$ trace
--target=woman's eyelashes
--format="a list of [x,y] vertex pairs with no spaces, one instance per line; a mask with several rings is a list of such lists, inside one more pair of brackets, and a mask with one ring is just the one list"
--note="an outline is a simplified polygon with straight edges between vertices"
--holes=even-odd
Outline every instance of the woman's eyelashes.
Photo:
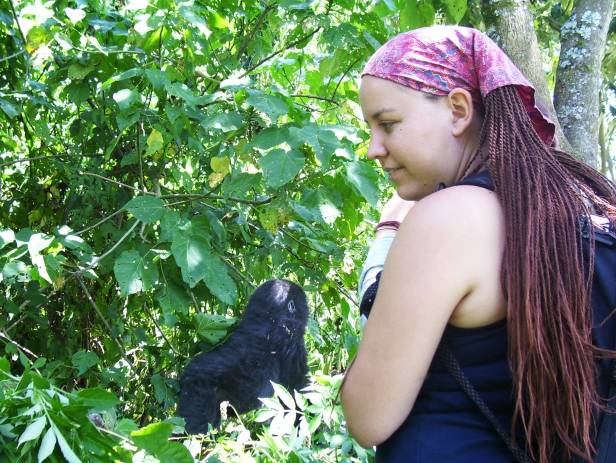
[[388,121],[381,121],[379,124],[379,125],[386,133],[390,133],[393,129],[394,122]]

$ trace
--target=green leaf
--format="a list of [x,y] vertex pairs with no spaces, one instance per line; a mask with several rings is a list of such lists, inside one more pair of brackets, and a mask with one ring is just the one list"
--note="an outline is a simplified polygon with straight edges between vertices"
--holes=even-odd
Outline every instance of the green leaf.
[[224,132],[229,132],[241,128],[243,124],[243,118],[240,113],[232,112],[227,113],[220,113],[210,117],[206,118],[201,122],[201,126],[206,129],[214,129],[221,130]]
[[146,223],[151,223],[160,220],[165,210],[164,202],[159,198],[147,195],[149,196],[138,196],[134,198],[123,207],[130,212],[139,220]]
[[91,66],[83,66],[79,64],[71,64],[68,69],[68,77],[73,80],[83,80],[88,74],[92,72],[95,68]]
[[117,103],[121,111],[125,111],[131,107],[136,102],[140,101],[140,96],[138,92],[134,90],[130,89],[121,89],[112,95],[113,100]]
[[78,368],[78,375],[81,376],[91,368],[96,365],[99,364],[100,360],[98,356],[95,353],[81,350],[72,355],[71,361],[74,366]]
[[283,128],[272,127],[263,130],[256,135],[251,142],[251,145],[259,149],[268,150],[288,141],[289,139],[289,129],[285,127]]
[[212,314],[202,313],[196,313],[195,316],[197,334],[208,342],[213,345],[217,344],[226,337],[230,329],[237,321],[235,318]]
[[278,384],[272,381],[270,381],[274,390],[274,395],[280,399],[289,409],[294,410],[296,406],[295,402],[292,396],[287,390],[284,386]]
[[15,107],[12,103],[4,99],[0,98],[0,109],[11,119],[15,117],[20,113]]
[[468,5],[467,0],[446,0],[445,5],[446,10],[448,17],[450,23],[458,24],[465,14],[467,10]]
[[206,263],[211,252],[208,241],[202,237],[184,233],[176,233],[172,243],[171,250],[177,264],[181,270],[183,280],[192,288],[207,275]]
[[173,393],[169,386],[167,385],[164,377],[157,373],[152,376],[150,381],[154,389],[154,394],[157,402],[166,406],[174,403],[175,398]]
[[362,196],[374,207],[376,207],[379,197],[378,180],[378,176],[374,169],[366,163],[355,161],[347,164],[347,178],[349,181]]
[[155,89],[161,89],[167,85],[171,83],[171,82],[166,72],[156,69],[146,69],[145,72],[146,77],[150,82]]
[[49,428],[45,434],[43,438],[38,452],[37,459],[38,463],[42,462],[50,456],[55,448],[57,440],[54,432],[52,428]]
[[81,399],[86,406],[98,410],[106,410],[111,409],[120,402],[114,394],[101,388],[90,388],[86,389],[82,389],[77,392],[77,396]]
[[401,30],[410,30],[434,24],[435,16],[435,11],[430,0],[404,0],[405,3],[400,11],[400,26]]
[[10,364],[8,360],[4,357],[0,357],[0,371],[11,374],[10,373]]
[[252,91],[246,100],[246,103],[252,106],[269,117],[273,123],[276,123],[280,116],[287,113],[289,108],[286,102],[282,98],[256,91]]
[[207,271],[205,275],[205,283],[209,290],[220,300],[228,305],[232,305],[236,302],[237,296],[237,288],[233,279],[229,276],[226,265],[215,255],[209,255],[207,261]]
[[20,436],[18,442],[18,446],[25,442],[36,439],[40,436],[45,427],[47,423],[45,416],[41,416],[36,420],[28,425],[24,431]]
[[264,177],[267,185],[273,188],[277,188],[293,180],[300,171],[304,165],[305,160],[303,154],[295,150],[291,150],[287,152],[281,149],[275,149],[264,156],[260,159],[259,163],[263,171]]
[[182,314],[187,315],[189,307],[191,302],[189,297],[184,288],[177,285],[172,281],[168,281],[162,288],[162,293],[156,298],[163,310],[164,324],[170,327],[174,326],[177,321],[177,314]]
[[150,259],[141,256],[137,250],[126,250],[116,260],[114,264],[114,273],[120,287],[121,291],[124,296],[148,290],[154,287],[159,282],[159,274],[157,265]]
[[75,9],[67,7],[64,11],[69,19],[73,24],[75,24],[82,20],[86,15],[86,14],[83,10],[79,9]]
[[129,79],[138,76],[142,75],[144,71],[142,68],[134,68],[125,71],[119,74],[115,75],[108,79],[100,86],[104,89],[109,87],[113,83],[120,81]]
[[74,452],[71,448],[66,440],[58,428],[53,423],[52,425],[53,429],[59,446],[64,457],[69,463],[82,463],[81,461]]
[[153,454],[155,454],[168,440],[173,430],[173,426],[169,423],[159,422],[147,426],[131,433],[131,437],[135,445]]
[[195,461],[186,447],[180,443],[176,442],[166,442],[153,454],[159,459],[160,463],[192,463]]

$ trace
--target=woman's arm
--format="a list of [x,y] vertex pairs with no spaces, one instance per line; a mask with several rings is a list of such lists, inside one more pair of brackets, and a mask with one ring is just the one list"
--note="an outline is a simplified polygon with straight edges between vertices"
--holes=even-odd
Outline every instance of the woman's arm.
[[496,242],[494,235],[500,233],[497,219],[500,209],[493,193],[474,187],[454,187],[431,195],[415,205],[402,224],[387,258],[378,293],[354,363],[347,373],[341,394],[343,406],[349,429],[358,442],[367,447],[381,443],[395,431],[408,415],[421,387],[445,327],[458,303],[472,291],[477,282],[476,266],[484,247]]

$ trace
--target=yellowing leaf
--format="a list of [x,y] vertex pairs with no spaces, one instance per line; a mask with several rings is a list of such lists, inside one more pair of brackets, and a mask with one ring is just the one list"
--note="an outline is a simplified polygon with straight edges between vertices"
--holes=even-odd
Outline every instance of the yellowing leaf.
[[35,51],[42,45],[51,40],[51,35],[44,27],[40,26],[35,26],[29,30],[26,39],[26,50],[31,54]]
[[223,177],[230,173],[230,161],[228,156],[224,156],[222,157],[213,157],[210,162],[211,167],[214,172],[218,173],[223,174]]
[[219,185],[224,179],[225,175],[225,174],[217,172],[214,172],[209,175],[208,180],[209,185],[212,189]]
[[163,148],[164,142],[162,134],[156,129],[152,129],[152,131],[148,137],[147,142],[146,140],[147,146],[146,155],[150,155],[157,152]]

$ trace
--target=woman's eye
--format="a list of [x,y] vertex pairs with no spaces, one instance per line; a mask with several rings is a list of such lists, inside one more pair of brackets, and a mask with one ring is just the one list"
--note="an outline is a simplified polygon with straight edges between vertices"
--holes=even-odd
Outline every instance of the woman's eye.
[[379,125],[382,127],[385,132],[389,132],[392,130],[394,122],[381,122]]

